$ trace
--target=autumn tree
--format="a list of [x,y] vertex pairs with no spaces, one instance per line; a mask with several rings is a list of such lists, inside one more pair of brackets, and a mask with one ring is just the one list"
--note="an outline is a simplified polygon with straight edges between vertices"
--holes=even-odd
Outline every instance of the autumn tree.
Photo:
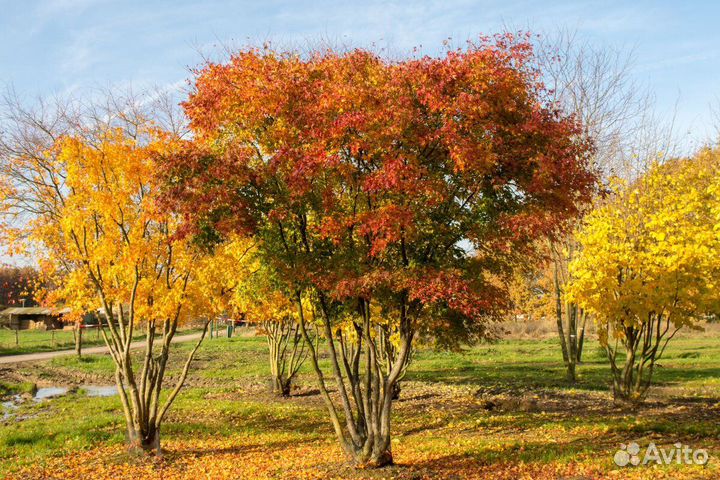
[[661,358],[668,343],[680,328],[696,326],[698,320],[716,309],[719,241],[718,230],[720,157],[717,150],[704,150],[691,160],[676,160],[652,166],[646,175],[631,183],[618,181],[613,196],[588,215],[578,237],[581,250],[569,268],[574,276],[568,291],[569,298],[588,311],[597,323],[601,342],[608,354],[613,377],[613,392],[617,400],[638,402],[644,399],[651,384],[656,362]]
[[[196,139],[171,159],[167,173],[167,202],[183,216],[201,237],[239,231],[258,239],[259,257],[292,296],[303,336],[309,340],[308,326],[318,325],[329,359],[329,372],[320,365],[321,351],[309,342],[310,360],[337,436],[348,458],[360,465],[379,466],[391,464],[391,409],[395,386],[407,365],[414,337],[431,334],[445,342],[484,335],[487,323],[505,304],[504,278],[537,237],[548,234],[577,212],[579,203],[588,199],[596,178],[588,167],[588,144],[578,140],[578,125],[551,107],[531,63],[532,47],[507,35],[484,40],[436,58],[424,57],[393,61],[363,50],[300,53],[250,49],[239,51],[225,64],[209,64],[198,72],[195,89],[185,105]],[[391,318],[395,349],[389,361],[381,359],[382,325]]]
[[[648,91],[632,79],[633,56],[631,52],[593,45],[571,30],[559,30],[537,38],[537,58],[546,84],[552,93],[552,100],[577,118],[582,126],[580,136],[593,142],[593,162],[603,178],[614,175],[633,179],[644,167],[644,150],[660,148],[648,131],[656,126],[651,110],[652,98]],[[574,234],[575,227],[570,223],[562,233],[540,244],[546,260],[525,278],[530,289],[540,293],[531,301],[544,313],[548,312],[555,323],[568,381],[575,382],[577,377],[576,369],[582,357],[587,321],[587,315],[575,302],[569,301],[565,294],[565,288],[572,279],[568,267],[579,250]],[[641,139],[653,143],[646,146]]]
[[275,394],[289,396],[293,380],[307,357],[307,350],[297,322],[297,314],[291,297],[281,291],[277,282],[273,281],[271,273],[258,262],[257,244],[254,239],[234,234],[219,243],[208,242],[202,235],[195,239],[211,249],[201,261],[203,266],[198,271],[198,283],[203,291],[203,295],[210,300],[210,315],[230,314],[234,316],[242,316],[246,321],[257,325],[259,334],[264,335],[267,340],[272,389]]
[[309,353],[308,344],[317,348],[318,338],[312,326],[307,326],[309,343],[304,339],[298,319],[296,307],[291,298],[267,281],[267,277],[261,278],[263,272],[257,272],[250,280],[251,288],[247,289],[240,293],[237,303],[239,310],[243,312],[248,322],[256,324],[259,333],[265,336],[268,347],[268,356],[271,375],[272,390],[275,394],[286,397],[290,395],[293,382],[307,358]]
[[0,305],[5,306],[31,306],[36,305],[35,291],[42,287],[41,277],[35,268],[28,266],[19,267],[17,266],[4,266],[0,268]]
[[[115,366],[115,378],[131,445],[160,453],[160,431],[163,420],[182,387],[192,360],[207,329],[189,354],[171,389],[164,388],[172,340],[179,326],[190,318],[199,299],[192,293],[197,254],[189,240],[177,237],[178,219],[158,209],[156,204],[158,159],[167,155],[174,142],[174,136],[134,113],[129,106],[95,115],[88,109],[83,116],[66,117],[62,110],[40,111],[21,110],[15,105],[8,132],[2,141],[2,208],[5,232],[10,232],[11,245],[37,258],[43,274],[56,288],[47,293],[50,301],[61,302],[77,316],[85,312],[97,312],[108,321],[101,331]],[[130,353],[131,344],[136,333],[145,330],[145,347],[139,359]]]

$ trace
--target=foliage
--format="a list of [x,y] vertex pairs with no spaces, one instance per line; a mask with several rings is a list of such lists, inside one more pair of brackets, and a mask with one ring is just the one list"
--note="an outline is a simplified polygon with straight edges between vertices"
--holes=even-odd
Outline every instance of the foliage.
[[290,298],[279,289],[270,272],[260,264],[255,240],[237,235],[232,235],[221,244],[210,245],[212,252],[200,260],[202,265],[197,274],[199,287],[203,296],[210,302],[210,315],[229,314],[234,317],[256,325],[259,333],[267,338],[269,361],[273,390],[280,395],[289,396],[292,381],[308,355],[297,321],[297,316],[294,304]]
[[[331,353],[333,375],[341,396],[339,408],[328,395],[322,370],[315,368],[337,434],[348,455],[360,463],[383,464],[391,461],[389,421],[392,392],[408,360],[414,335],[429,334],[450,345],[484,336],[487,322],[504,307],[504,279],[519,255],[530,252],[534,238],[549,234],[578,211],[578,204],[590,197],[595,179],[587,164],[589,145],[579,139],[579,127],[545,102],[546,95],[533,67],[530,44],[509,35],[486,39],[438,58],[423,57],[391,62],[367,51],[297,53],[250,49],[238,52],[225,64],[209,64],[198,73],[195,91],[184,105],[197,138],[167,162],[168,204],[185,216],[189,230],[207,242],[229,231],[258,238],[259,257],[297,305],[301,326],[319,323]],[[378,361],[377,328],[380,318],[391,318],[399,340],[398,354],[389,369]],[[318,353],[311,349],[311,358],[316,368]]]
[[[569,296],[594,316],[599,328],[601,342],[608,350],[614,377],[614,392],[621,399],[643,399],[650,384],[655,363],[676,331],[682,327],[692,327],[707,313],[717,311],[718,249],[720,240],[717,215],[720,205],[718,183],[720,163],[717,151],[704,150],[695,159],[671,161],[663,165],[655,164],[644,177],[631,184],[617,183],[615,195],[589,215],[578,237],[582,251],[570,267],[574,278],[568,292]],[[618,341],[624,346],[626,354],[625,364],[621,369],[616,363]]]
[[35,303],[35,290],[42,288],[40,276],[36,270],[32,267],[27,266],[23,267],[12,266],[0,267],[0,305],[9,306],[33,306]]
[[248,298],[247,294],[252,287],[253,283],[250,279],[256,272],[258,268],[254,241],[246,237],[232,236],[227,241],[208,250],[198,260],[198,267],[195,274],[196,281],[193,286],[197,289],[196,296],[205,300],[206,316],[215,316],[228,313],[235,314],[243,311],[250,306],[242,303]]
[[[192,284],[192,274],[199,254],[190,241],[176,236],[178,220],[172,215],[160,210],[156,204],[158,159],[173,148],[173,137],[141,117],[130,117],[124,112],[109,112],[110,122],[93,124],[90,116],[83,126],[63,135],[52,136],[50,144],[28,141],[14,154],[12,149],[2,166],[4,228],[14,249],[33,253],[52,288],[45,291],[44,303],[67,306],[78,323],[85,312],[95,312],[109,320],[101,332],[116,366],[116,379],[123,403],[129,441],[143,448],[159,450],[159,433],[163,418],[182,386],[187,371],[178,378],[174,389],[161,401],[161,392],[171,341],[179,326],[198,311],[203,302],[188,285]],[[138,364],[128,355],[136,330],[145,329],[145,358]],[[31,127],[48,131],[47,127],[36,121]],[[16,127],[21,132],[29,125],[21,124]],[[195,351],[187,359],[188,368]]]

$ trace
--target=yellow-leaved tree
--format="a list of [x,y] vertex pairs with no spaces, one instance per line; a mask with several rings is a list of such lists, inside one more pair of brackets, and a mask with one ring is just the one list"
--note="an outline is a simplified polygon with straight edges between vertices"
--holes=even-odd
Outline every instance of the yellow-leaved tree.
[[[268,356],[270,371],[270,384],[273,393],[285,397],[289,396],[295,378],[308,355],[307,344],[301,331],[295,305],[292,298],[287,293],[283,292],[267,270],[259,267],[238,290],[233,301],[237,310],[243,313],[247,321],[256,325],[258,333],[265,336],[268,347]],[[307,324],[307,331],[312,343],[316,346],[318,340],[313,324]]]
[[[189,241],[176,234],[179,220],[159,207],[156,201],[160,192],[155,179],[163,158],[174,145],[175,137],[139,116],[120,111],[104,118],[81,117],[61,131],[52,130],[54,123],[40,120],[16,123],[15,135],[3,138],[2,186],[2,210],[5,230],[14,247],[37,260],[53,288],[46,301],[61,302],[77,315],[93,311],[103,319],[102,333],[115,365],[115,377],[131,446],[149,451],[160,452],[160,428],[167,412],[184,384],[191,362],[207,331],[207,321],[197,342],[178,370],[173,372],[171,389],[165,387],[172,340],[179,327],[208,307],[201,288],[193,288],[200,254]],[[140,355],[131,354],[131,343],[140,332],[145,334],[144,352]],[[35,134],[26,134],[34,128],[38,129]]]
[[[267,341],[272,393],[284,396],[289,396],[293,381],[307,357],[308,351],[299,327],[295,304],[273,279],[272,274],[264,268],[259,260],[255,241],[237,234],[233,234],[221,243],[212,246],[212,254],[202,260],[204,266],[200,270],[198,283],[206,298],[212,299],[210,309],[215,315],[226,313],[243,317],[246,321],[257,326],[257,332],[265,336]],[[313,327],[309,326],[311,338],[317,340]]]
[[623,401],[640,401],[644,399],[651,384],[654,368],[672,337],[682,327],[697,328],[697,321],[717,310],[720,231],[720,155],[717,150],[705,149],[691,159],[674,160],[652,166],[644,176],[631,184],[616,182],[613,195],[586,217],[584,226],[577,236],[581,250],[570,266],[572,280],[567,291],[568,299],[575,302],[593,316],[597,325],[601,343],[607,351],[611,366],[615,399]]

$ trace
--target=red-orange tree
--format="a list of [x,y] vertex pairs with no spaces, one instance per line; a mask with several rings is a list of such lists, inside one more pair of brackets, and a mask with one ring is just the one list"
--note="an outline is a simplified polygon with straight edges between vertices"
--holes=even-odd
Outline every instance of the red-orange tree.
[[[503,35],[444,55],[391,62],[363,49],[342,53],[326,51],[306,55],[251,49],[240,51],[224,64],[210,64],[198,72],[196,90],[184,105],[196,135],[185,151],[169,160],[167,194],[168,204],[182,212],[199,239],[219,240],[225,231],[241,231],[258,238],[259,254],[295,300],[302,330],[313,321],[324,335],[332,372],[324,372],[318,362],[319,352],[310,345],[310,356],[336,433],[347,455],[360,465],[380,466],[392,463],[390,428],[392,392],[407,364],[413,338],[422,332],[471,338],[483,334],[485,322],[505,303],[503,275],[536,237],[547,234],[576,213],[578,204],[588,198],[596,180],[587,163],[589,145],[577,142],[577,125],[546,104],[528,43]],[[396,348],[391,362],[382,361],[381,338],[389,331]],[[330,378],[339,393],[335,400],[328,393]]]

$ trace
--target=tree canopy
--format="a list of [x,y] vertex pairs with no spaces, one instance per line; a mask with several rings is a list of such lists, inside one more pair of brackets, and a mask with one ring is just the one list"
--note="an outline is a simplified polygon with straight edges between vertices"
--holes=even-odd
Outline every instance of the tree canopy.
[[[596,178],[589,162],[590,145],[582,139],[578,124],[548,103],[538,72],[532,68],[532,49],[527,42],[506,34],[449,52],[442,58],[423,57],[391,61],[365,50],[315,52],[307,55],[254,49],[241,50],[225,64],[209,64],[198,72],[194,91],[184,106],[196,138],[168,160],[166,204],[185,215],[187,230],[205,242],[219,241],[229,231],[257,238],[259,255],[303,309],[302,296],[309,296],[316,307],[335,361],[333,371],[339,386],[346,378],[357,409],[343,392],[342,406],[348,425],[344,434],[329,396],[325,396],[339,436],[348,453],[358,458],[382,463],[389,458],[389,399],[387,395],[406,365],[413,336],[423,331],[466,340],[483,334],[488,320],[505,306],[505,277],[521,254],[530,252],[536,238],[549,235],[578,212],[579,205],[591,198]],[[395,320],[393,329],[400,340],[396,360],[384,373],[372,359],[381,355],[371,333],[377,326],[371,305]],[[334,328],[349,318],[355,327],[352,349]],[[361,344],[368,364],[367,385],[362,383],[359,367]],[[367,406],[362,399],[379,398],[381,405]],[[343,348],[336,350],[332,343],[337,339]]]
[[[644,397],[652,375],[652,367],[676,329],[694,324],[709,313],[717,312],[718,256],[720,244],[719,225],[720,199],[718,150],[705,149],[692,159],[680,159],[652,165],[647,174],[630,184],[617,180],[613,195],[587,216],[577,238],[582,250],[570,266],[572,279],[567,295],[591,314],[598,325],[601,343],[612,350],[614,341],[621,341],[628,350],[626,363],[629,385],[623,385],[620,395],[624,397]],[[639,367],[633,363],[635,352],[642,358]]]

